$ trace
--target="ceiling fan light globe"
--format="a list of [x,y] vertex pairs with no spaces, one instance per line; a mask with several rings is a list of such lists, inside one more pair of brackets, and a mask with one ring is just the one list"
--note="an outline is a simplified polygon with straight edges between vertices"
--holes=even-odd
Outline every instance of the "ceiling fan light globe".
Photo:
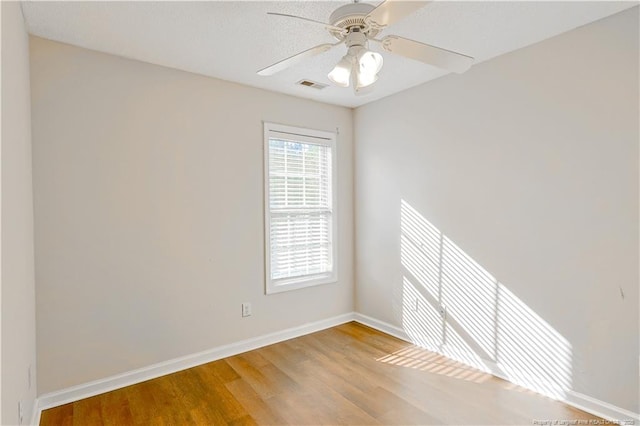
[[377,81],[378,77],[376,74],[370,75],[372,74],[366,74],[360,73],[359,75],[358,73],[357,84],[357,89],[367,87],[371,85]]
[[361,74],[375,75],[379,72],[383,65],[383,60],[382,56],[378,53],[366,50],[364,50],[359,53],[358,58],[359,69]]
[[349,85],[351,71],[348,69],[341,68],[337,66],[328,74],[329,81],[330,80],[335,84],[341,87],[348,87]]
[[348,57],[343,57],[334,68],[328,75],[329,80],[339,86],[348,88],[351,76],[352,64]]

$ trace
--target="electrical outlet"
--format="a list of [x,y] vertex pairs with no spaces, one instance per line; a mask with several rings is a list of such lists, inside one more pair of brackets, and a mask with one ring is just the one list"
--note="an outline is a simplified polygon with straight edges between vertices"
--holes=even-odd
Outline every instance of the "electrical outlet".
[[18,401],[18,406],[19,424],[21,425],[23,422],[24,413],[23,410],[23,405],[21,401],[19,403]]
[[446,307],[442,305],[440,305],[439,312],[442,319],[446,319]]
[[246,317],[251,316],[252,313],[251,308],[251,304],[249,303],[242,303],[242,317]]

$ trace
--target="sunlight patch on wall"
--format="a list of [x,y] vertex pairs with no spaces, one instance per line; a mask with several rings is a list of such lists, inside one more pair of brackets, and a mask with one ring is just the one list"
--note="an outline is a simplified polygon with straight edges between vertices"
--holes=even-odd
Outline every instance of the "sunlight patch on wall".
[[496,343],[495,323],[497,290],[495,278],[481,268],[457,246],[447,238],[443,236],[442,255],[442,295],[441,302],[446,308],[451,324],[456,323],[455,329],[468,331],[480,348],[484,359],[495,359]]
[[499,282],[498,286],[499,292],[497,331],[498,340],[497,353],[497,365],[511,382],[531,388],[549,396],[558,397],[563,397],[571,387],[571,346],[564,338],[530,308]]
[[[402,323],[404,331],[410,336],[413,343],[420,346],[447,356],[452,359],[466,364],[484,372],[490,372],[489,368],[482,359],[456,331],[451,329],[441,316],[436,303],[433,298],[425,297],[405,275],[403,281],[403,302]],[[418,299],[417,310],[414,301]]]
[[402,326],[414,343],[481,370],[497,374],[516,384],[555,398],[563,398],[571,386],[571,346],[567,340],[501,283],[405,201],[401,199],[401,248],[400,252],[403,275],[402,282]]
[[413,342],[431,350],[440,352],[443,340],[443,336],[442,321],[438,312],[432,303],[423,295],[418,291],[405,275],[403,278],[403,296],[402,301],[403,323],[403,327],[406,333],[411,337]]

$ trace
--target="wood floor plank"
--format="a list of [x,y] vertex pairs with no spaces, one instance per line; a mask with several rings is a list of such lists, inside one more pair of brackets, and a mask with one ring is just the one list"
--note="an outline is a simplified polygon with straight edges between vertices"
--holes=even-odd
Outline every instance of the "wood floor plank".
[[269,363],[259,368],[253,365],[242,355],[239,355],[226,359],[230,366],[264,399],[272,397],[282,392],[293,392],[300,391],[298,384],[289,377],[281,370]]
[[73,403],[74,407],[73,424],[75,426],[85,426],[89,425],[94,426],[100,426],[104,425],[102,417],[102,411],[101,400],[99,396],[94,396],[78,402]]
[[129,406],[129,402],[124,392],[110,392],[105,394],[101,398],[101,415],[105,426],[116,426],[129,424],[133,424],[133,417]]
[[228,423],[222,414],[215,405],[213,407],[209,404],[204,403],[197,406],[193,407],[189,410],[189,414],[191,421],[189,424],[202,425],[224,425]]
[[234,422],[242,418],[249,416],[249,414],[246,409],[224,385],[212,386],[207,397],[207,401],[211,404],[215,405],[217,409],[228,423]]
[[148,381],[121,389],[113,392],[124,392],[128,401],[134,424],[150,424],[160,411],[160,407],[158,405],[154,396],[156,386],[150,381]]
[[252,416],[247,415],[233,421],[228,424],[231,426],[253,426],[259,424],[257,423],[256,423]]
[[240,379],[226,384],[227,389],[232,393],[239,403],[246,407],[248,412],[250,412],[253,418],[258,424],[273,425],[277,424],[281,425],[286,423],[283,417],[279,415],[277,411],[273,410],[269,406],[253,389],[246,381]]
[[336,327],[206,364],[100,395],[43,411],[40,425],[146,425],[286,425],[465,424],[532,424],[533,419],[584,420],[602,420],[591,415],[517,386],[440,355],[425,350],[357,323],[348,323]]
[[[416,407],[425,407],[431,418],[438,419],[440,424],[474,424],[479,417],[483,417],[490,419],[490,423],[496,423],[492,417],[493,411],[490,405],[486,404],[486,400],[466,390],[462,393],[458,383],[451,383],[454,379],[448,381],[446,377],[436,375],[423,380],[423,374],[417,374],[414,370],[396,366],[386,370],[385,374],[374,376],[376,382],[382,389]],[[376,364],[369,361],[364,361],[357,366],[372,376],[376,368]],[[465,406],[474,410],[458,410],[451,407]],[[453,386],[455,390],[451,390],[447,385]]]
[[362,386],[357,386],[354,377],[338,375],[334,372],[320,368],[316,370],[315,377],[327,386],[331,386],[334,390],[360,408],[369,415],[376,419],[382,416],[387,410],[385,409],[386,401],[381,401],[376,399],[374,394],[375,388],[368,383],[367,389],[363,391]]
[[207,374],[211,379],[223,384],[234,381],[240,378],[236,371],[223,359],[223,360],[214,361],[197,367],[197,370],[203,374]]
[[347,424],[378,424],[375,418],[370,415],[360,407],[333,387],[333,384],[322,380],[317,373],[321,370],[311,359],[302,363],[308,366],[307,373],[300,379],[300,383],[303,390],[302,395],[314,404],[320,412],[321,416],[327,416],[328,423]]
[[69,403],[56,407],[53,409],[44,410],[41,415],[41,424],[49,425],[72,426],[74,418],[73,403]]

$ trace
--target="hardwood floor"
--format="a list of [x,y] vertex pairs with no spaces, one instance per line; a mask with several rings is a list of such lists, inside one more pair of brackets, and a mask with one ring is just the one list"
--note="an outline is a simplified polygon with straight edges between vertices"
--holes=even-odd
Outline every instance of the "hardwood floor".
[[417,347],[357,323],[350,323],[294,339],[44,411],[40,425],[247,425],[254,424],[277,425],[347,424],[352,425],[403,424],[515,424],[532,425],[534,420],[598,419],[593,416]]

